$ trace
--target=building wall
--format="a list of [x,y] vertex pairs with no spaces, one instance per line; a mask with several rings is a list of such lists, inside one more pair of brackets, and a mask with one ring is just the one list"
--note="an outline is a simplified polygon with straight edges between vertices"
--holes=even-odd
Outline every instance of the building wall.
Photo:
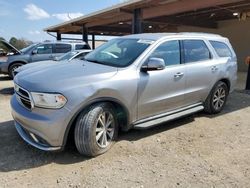
[[250,55],[250,19],[245,20],[247,21],[232,20],[219,22],[219,28],[217,29],[210,29],[194,27],[181,26],[178,28],[178,32],[206,32],[219,34],[228,38],[229,38],[230,41],[237,55],[238,59],[238,67],[239,71],[247,71],[247,66],[244,62],[246,57]]

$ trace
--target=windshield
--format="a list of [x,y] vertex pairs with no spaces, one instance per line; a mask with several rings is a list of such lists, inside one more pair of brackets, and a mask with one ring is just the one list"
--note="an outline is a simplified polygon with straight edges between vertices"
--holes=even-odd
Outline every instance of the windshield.
[[31,44],[31,45],[27,47],[20,50],[22,53],[25,53],[32,49],[33,47],[37,45],[38,44]]
[[77,51],[72,51],[74,52],[69,52],[63,55],[56,59],[56,61],[68,60],[78,53]]
[[125,67],[133,63],[140,54],[149,46],[155,41],[148,40],[134,39],[120,38],[118,39],[113,39],[106,43],[101,46],[92,52],[85,56],[85,60],[106,65],[117,67]]

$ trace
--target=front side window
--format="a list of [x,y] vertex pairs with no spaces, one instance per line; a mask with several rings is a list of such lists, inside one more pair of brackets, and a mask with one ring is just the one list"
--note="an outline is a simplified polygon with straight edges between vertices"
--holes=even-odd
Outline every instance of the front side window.
[[194,62],[203,61],[211,59],[210,52],[207,46],[204,41],[200,40],[185,40],[183,41],[184,53],[184,57],[185,63],[190,63]]
[[216,41],[210,41],[211,44],[215,50],[219,57],[232,57],[232,54],[230,49],[229,48],[225,43]]
[[71,51],[72,48],[70,44],[56,44],[55,47],[55,53],[66,53],[70,51]]
[[157,47],[154,51],[150,56],[150,57],[154,57],[163,59],[165,61],[165,65],[168,66],[173,65],[177,65],[181,63],[180,52],[180,48],[179,41],[177,40],[173,41],[171,41],[165,42]]
[[51,54],[52,52],[52,44],[42,44],[44,45],[39,45],[37,48],[37,54]]
[[113,39],[106,43],[102,45],[90,53],[85,56],[85,60],[92,62],[111,66],[118,67],[125,67],[131,64],[138,58],[140,54],[144,52],[154,41],[150,40],[136,39],[120,38],[116,38],[118,39]]

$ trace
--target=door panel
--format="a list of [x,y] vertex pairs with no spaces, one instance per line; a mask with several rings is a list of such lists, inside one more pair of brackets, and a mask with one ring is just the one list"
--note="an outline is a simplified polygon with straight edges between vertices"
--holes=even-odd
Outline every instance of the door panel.
[[154,51],[150,54],[149,58],[160,58],[164,61],[166,66],[164,70],[140,72],[140,76],[138,92],[138,119],[141,119],[173,110],[180,107],[184,106],[184,100],[185,78],[185,68],[184,64],[181,64],[180,44],[178,40],[171,40],[169,41],[165,41],[158,45]]
[[201,40],[182,40],[183,44],[184,58],[186,69],[186,84],[185,99],[185,103],[188,105],[200,102],[204,102],[210,91],[217,79],[220,66],[219,61],[213,58],[209,49],[205,41]]
[[[140,77],[138,95],[138,118],[140,119],[155,115],[176,109],[184,106],[184,95],[183,95],[185,87],[185,66],[183,65],[172,67],[168,67],[163,70],[159,71],[153,71],[146,73],[141,72]],[[175,76],[179,73],[184,74],[181,76]]]
[[47,60],[51,60],[53,59],[52,52],[52,44],[41,44],[43,45],[39,45],[35,50],[36,50],[36,54],[32,54],[31,57],[32,62]]

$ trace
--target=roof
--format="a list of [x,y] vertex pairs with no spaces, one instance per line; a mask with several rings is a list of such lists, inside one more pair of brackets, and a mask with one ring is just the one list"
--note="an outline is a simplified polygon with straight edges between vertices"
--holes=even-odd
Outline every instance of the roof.
[[[83,26],[88,29],[88,34],[118,35],[116,36],[131,34],[132,30],[132,26],[134,11],[140,9],[141,11],[140,18],[143,22],[142,26],[144,32],[176,32],[179,25],[184,25],[208,28],[217,28],[219,20],[220,21],[231,19],[238,19],[244,11],[250,10],[250,0],[203,0],[205,1],[197,0],[132,0],[83,16],[44,29],[44,31],[51,32],[57,32],[63,34],[82,34]],[[238,16],[233,15],[234,12],[239,13]]]
[[181,32],[177,33],[145,33],[139,34],[127,35],[122,38],[133,38],[137,39],[154,40],[158,40],[164,37],[169,37],[173,36],[182,37],[184,36],[189,37],[194,37],[211,38],[222,38],[222,36],[217,34],[206,33],[200,32]]

